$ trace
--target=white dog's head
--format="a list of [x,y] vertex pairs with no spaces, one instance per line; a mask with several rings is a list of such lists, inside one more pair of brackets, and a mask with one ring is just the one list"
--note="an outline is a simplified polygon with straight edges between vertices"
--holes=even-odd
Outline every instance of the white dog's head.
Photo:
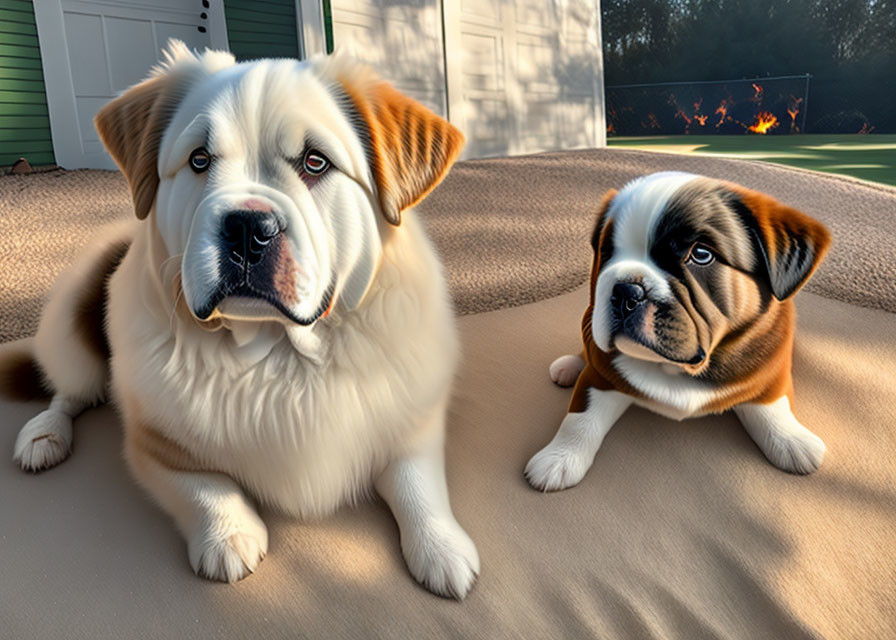
[[447,122],[377,78],[367,68],[342,58],[323,57],[310,60],[272,59],[236,64],[231,54],[208,51],[198,57],[177,41],[170,43],[165,62],[144,81],[124,92],[100,111],[95,122],[103,142],[129,181],[138,218],[152,214],[169,256],[181,259],[181,286],[189,310],[199,321],[213,317],[272,320],[308,326],[328,313],[337,299],[349,310],[359,305],[376,273],[382,249],[381,240],[388,225],[400,225],[401,211],[419,201],[444,177],[463,145],[463,135]]

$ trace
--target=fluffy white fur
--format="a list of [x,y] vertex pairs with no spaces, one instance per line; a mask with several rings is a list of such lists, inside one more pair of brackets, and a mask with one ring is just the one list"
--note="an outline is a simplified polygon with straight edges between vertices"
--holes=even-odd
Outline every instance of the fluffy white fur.
[[817,470],[822,463],[826,448],[822,440],[797,421],[791,410],[789,399],[785,395],[769,405],[745,403],[733,408],[748,433],[770,462],[778,468],[797,474],[809,474]]
[[602,391],[589,388],[587,410],[581,413],[568,413],[551,442],[529,460],[525,470],[526,477],[534,488],[544,491],[562,490],[574,486],[580,482],[592,464],[595,456],[607,433],[632,402],[631,397],[617,391]]
[[[126,457],[138,481],[174,520],[186,539],[190,563],[197,573],[216,580],[237,581],[256,569],[268,549],[267,529],[254,508],[253,499],[297,517],[320,517],[377,489],[390,506],[400,527],[402,548],[412,575],[434,592],[463,599],[480,569],[476,547],[452,515],[444,474],[444,418],[458,352],[454,319],[437,257],[413,211],[404,211],[399,228],[383,223],[364,150],[355,130],[327,90],[336,81],[331,62],[266,61],[234,66],[233,59],[211,51],[199,58],[176,46],[164,71],[190,73],[191,86],[162,140],[158,164],[161,179],[154,208],[146,220],[127,225],[133,244],[109,284],[108,330],[111,347],[111,388],[124,417]],[[305,275],[295,313],[306,314],[332,279],[336,281],[336,303],[331,314],[306,327],[295,325],[272,313],[237,304],[216,317],[217,331],[200,324],[180,306],[192,310],[206,292],[218,253],[211,236],[221,213],[250,199],[268,203],[286,217],[294,257]],[[77,271],[57,287],[40,327],[38,357],[51,382],[68,397],[98,401],[106,382],[106,368],[74,347],[67,324],[78,279]],[[162,464],[136,446],[137,431],[147,424],[215,472],[185,472]],[[298,154],[310,138],[338,167],[310,190],[284,159]],[[68,405],[20,437],[30,440],[42,430],[58,435],[60,449],[69,449],[71,418],[82,406]],[[197,176],[186,164],[191,149],[207,144],[217,154],[215,170]],[[53,465],[61,455],[33,453],[16,447],[25,468]]]

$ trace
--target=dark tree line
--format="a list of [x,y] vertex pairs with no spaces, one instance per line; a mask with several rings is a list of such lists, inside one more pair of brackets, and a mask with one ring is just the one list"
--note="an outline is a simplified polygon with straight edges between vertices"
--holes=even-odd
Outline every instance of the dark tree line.
[[811,73],[807,132],[855,132],[864,127],[866,131],[896,133],[896,0],[605,0],[601,1],[606,85],[675,81],[714,80]]

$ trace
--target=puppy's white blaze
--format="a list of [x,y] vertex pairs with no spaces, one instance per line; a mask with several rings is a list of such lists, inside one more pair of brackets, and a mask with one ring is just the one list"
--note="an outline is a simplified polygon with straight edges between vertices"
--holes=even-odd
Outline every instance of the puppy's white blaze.
[[592,332],[595,342],[602,350],[609,351],[611,347],[611,333],[612,313],[609,301],[615,284],[622,281],[640,280],[649,298],[656,301],[672,299],[672,293],[667,281],[649,260],[613,258],[601,271],[595,287],[595,302],[592,318]]
[[611,311],[609,303],[613,287],[617,282],[637,280],[641,282],[650,299],[659,301],[671,299],[672,295],[668,282],[650,256],[651,238],[669,201],[680,188],[699,176],[682,172],[661,172],[635,179],[626,185],[613,199],[606,217],[613,220],[613,256],[602,268],[595,287],[595,302],[592,318],[592,331],[595,343],[604,351],[611,349]]

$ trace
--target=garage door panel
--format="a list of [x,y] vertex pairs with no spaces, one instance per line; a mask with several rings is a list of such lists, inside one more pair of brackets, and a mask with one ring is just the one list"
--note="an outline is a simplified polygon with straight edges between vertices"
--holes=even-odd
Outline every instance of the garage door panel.
[[113,55],[108,58],[112,90],[118,92],[134,84],[135,80],[145,76],[147,70],[157,58],[157,49],[154,39],[152,23],[148,21],[121,18],[108,17],[104,18],[105,33],[109,48],[112,52],[127,50],[131,55]]
[[[114,164],[101,147],[93,125],[93,117],[102,105],[122,91],[143,79],[161,57],[161,52],[170,37],[181,39],[190,47],[201,50],[212,45],[212,32],[219,43],[223,34],[223,17],[220,13],[220,0],[210,0],[211,6],[205,8],[200,0],[42,0],[35,4],[35,15],[41,35],[41,51],[50,107],[50,117],[57,162],[68,168],[114,168]],[[206,24],[206,34],[198,31],[199,24]],[[199,18],[203,11],[207,12],[208,19]]]
[[[441,4],[435,0],[382,0],[378,3],[362,0],[333,0],[335,46],[351,47],[357,56],[372,62],[394,85],[419,99],[426,93],[431,101],[433,85],[446,83],[447,115],[468,137],[464,157],[523,153],[550,149],[601,145],[602,126],[595,123],[601,117],[602,97],[598,3],[594,0],[444,0]],[[396,51],[406,53],[402,56],[391,55]],[[438,37],[444,29],[444,42]]]
[[541,0],[516,0],[514,8],[514,14],[518,28],[525,25],[538,27],[556,32],[560,25],[559,6],[563,6],[558,3]]
[[487,19],[489,24],[498,24],[500,20],[500,0],[462,0],[461,5],[461,10],[464,20],[474,22],[482,18]]
[[462,49],[460,53],[463,78],[463,90],[471,89],[501,91],[505,90],[505,75],[502,37],[498,35],[465,32],[461,36]]
[[68,47],[68,59],[74,88],[76,95],[108,95],[111,91],[108,76],[107,59],[103,34],[102,21],[99,16],[74,13],[65,13],[66,40]]
[[376,2],[361,0],[333,0],[331,4],[334,42],[337,50],[343,50],[355,58],[372,65],[379,75],[401,90],[440,115],[446,115],[446,100],[440,6],[438,0],[383,0]]

